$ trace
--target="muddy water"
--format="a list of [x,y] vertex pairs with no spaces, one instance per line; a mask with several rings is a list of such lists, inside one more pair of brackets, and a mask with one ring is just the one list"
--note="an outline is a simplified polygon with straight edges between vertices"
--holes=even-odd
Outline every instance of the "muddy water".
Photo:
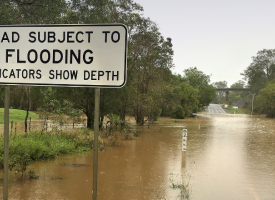
[[[179,199],[180,189],[171,189],[171,182],[181,183],[182,176],[187,184],[189,180],[190,199],[198,200],[205,199],[213,200],[252,199],[275,199],[275,121],[271,119],[241,115],[206,115],[197,119],[189,119],[173,121],[161,121],[157,124],[143,127],[133,126],[133,129],[142,130],[142,136],[130,141],[124,141],[117,147],[109,147],[99,153],[98,200],[118,200]],[[53,161],[38,162],[31,165],[41,177],[37,180],[21,182],[10,177],[9,195],[10,199],[53,199],[84,200],[92,199],[92,166],[93,154],[89,153],[61,157]],[[181,153],[181,134],[183,128],[188,128],[187,153]]]

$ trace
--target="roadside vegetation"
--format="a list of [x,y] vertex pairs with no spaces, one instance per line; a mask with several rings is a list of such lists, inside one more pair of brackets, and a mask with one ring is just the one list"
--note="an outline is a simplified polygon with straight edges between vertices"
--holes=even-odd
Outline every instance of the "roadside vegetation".
[[[34,130],[27,133],[23,132],[15,134],[10,133],[9,142],[9,168],[18,177],[25,177],[33,179],[37,179],[39,176],[35,174],[35,169],[28,169],[29,164],[34,161],[45,160],[51,160],[58,156],[74,153],[80,153],[85,151],[89,151],[93,149],[94,133],[91,129],[86,128],[66,130],[61,130],[56,126],[53,125],[51,131],[45,131],[45,129],[39,130]],[[130,140],[140,136],[140,131],[133,132],[129,130],[129,126],[117,116],[112,114],[107,116],[108,121],[103,124],[100,130],[99,141],[99,150],[103,150],[107,146],[118,146],[121,140]],[[2,133],[0,137],[0,146],[2,147],[0,150],[0,169],[3,169],[4,165],[4,137]],[[64,120],[60,121],[63,123]]]
[[[53,159],[57,156],[77,152],[81,152],[91,150],[93,146],[94,135],[92,131],[87,129],[79,129],[70,132],[56,131],[44,132],[38,131],[32,131],[26,134],[25,133],[19,134],[10,135],[9,150],[9,169],[19,176],[23,176],[26,171],[29,164],[34,161],[43,160],[49,160]],[[0,138],[0,144],[2,148],[0,150],[0,168],[3,169],[4,163],[4,139],[3,134]],[[99,142],[100,149],[104,143],[100,137]]]
[[226,110],[228,113],[233,114],[247,114],[246,110],[244,109],[235,109],[229,106]]

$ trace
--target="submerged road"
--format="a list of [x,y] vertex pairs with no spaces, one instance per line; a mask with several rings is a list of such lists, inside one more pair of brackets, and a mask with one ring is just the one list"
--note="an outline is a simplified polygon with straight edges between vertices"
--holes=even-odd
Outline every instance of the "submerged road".
[[208,104],[210,105],[206,108],[206,112],[209,113],[221,113],[226,114],[226,113],[222,107],[218,104]]

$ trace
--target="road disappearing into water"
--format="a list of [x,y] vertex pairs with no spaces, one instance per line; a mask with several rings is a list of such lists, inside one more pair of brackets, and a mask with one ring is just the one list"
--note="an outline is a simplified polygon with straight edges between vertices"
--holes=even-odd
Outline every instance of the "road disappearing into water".
[[217,113],[226,114],[225,110],[218,104],[208,104],[210,105],[206,108],[206,112],[209,113]]

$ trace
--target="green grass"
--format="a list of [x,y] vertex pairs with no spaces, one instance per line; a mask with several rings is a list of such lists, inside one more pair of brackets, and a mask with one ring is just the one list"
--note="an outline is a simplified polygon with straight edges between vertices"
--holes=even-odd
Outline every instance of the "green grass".
[[[26,115],[26,111],[22,110],[14,109],[9,109],[9,122],[13,122],[12,121],[15,123],[16,122],[20,122],[25,120]],[[4,124],[4,108],[0,108],[0,124]],[[30,116],[32,119],[38,118],[39,116],[38,114],[31,112],[29,112],[28,120],[29,118],[30,120]]]
[[235,109],[231,107],[230,106],[227,110],[228,113],[233,114],[246,114],[245,110],[241,109]]

